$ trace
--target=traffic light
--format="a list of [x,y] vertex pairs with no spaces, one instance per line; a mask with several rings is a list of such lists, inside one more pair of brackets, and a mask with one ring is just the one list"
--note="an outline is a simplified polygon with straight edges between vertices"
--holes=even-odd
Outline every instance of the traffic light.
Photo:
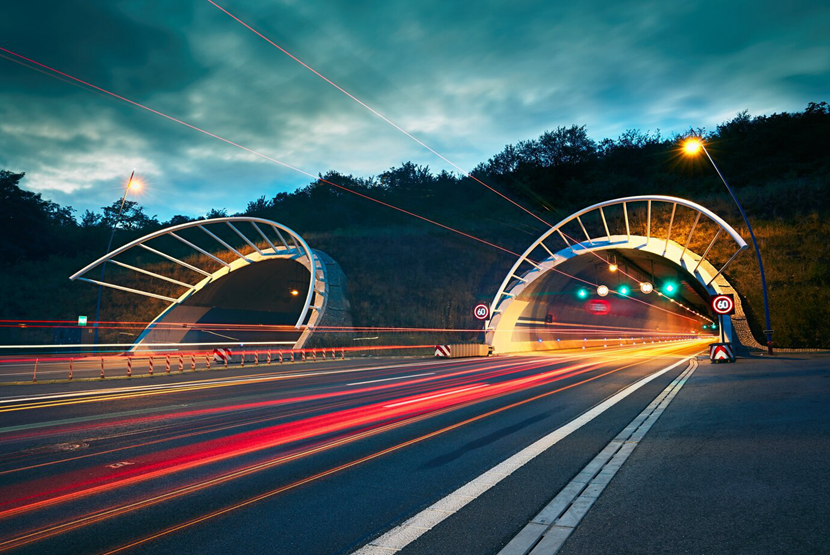
[[626,285],[621,285],[618,290],[621,295],[628,295],[630,292],[630,290],[628,286]]
[[668,282],[664,284],[663,289],[664,294],[668,295],[672,295],[676,292],[677,288],[676,284],[675,284],[671,282]]
[[577,294],[580,299],[584,299],[587,298],[588,294],[587,290],[583,288],[582,288],[578,290]]

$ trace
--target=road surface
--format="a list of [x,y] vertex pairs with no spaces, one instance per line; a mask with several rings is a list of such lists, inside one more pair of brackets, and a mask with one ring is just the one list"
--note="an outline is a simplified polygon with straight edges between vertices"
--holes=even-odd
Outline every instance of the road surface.
[[628,393],[521,467],[498,485],[499,497],[476,500],[476,523],[465,523],[462,510],[433,531],[408,544],[404,552],[445,553],[496,553],[559,490],[688,366],[688,358],[703,349],[701,342],[676,342],[517,357],[448,360],[386,359],[331,361],[214,373],[196,373],[151,380],[2,387],[0,398],[0,549],[24,553],[352,553],[497,465],[624,390]]

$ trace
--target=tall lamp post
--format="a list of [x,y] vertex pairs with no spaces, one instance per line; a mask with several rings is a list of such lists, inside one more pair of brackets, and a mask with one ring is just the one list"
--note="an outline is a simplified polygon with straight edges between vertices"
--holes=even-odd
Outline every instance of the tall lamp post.
[[683,147],[684,152],[689,155],[695,155],[702,151],[706,156],[710,162],[731,196],[738,208],[748,229],[756,255],[759,267],[763,294],[766,328],[764,332],[767,341],[768,353],[772,356],[773,350],[772,335],[773,331],[771,327],[769,304],[767,288],[763,263],[760,251],[751,225],[740,203],[733,190],[727,182],[700,138],[690,138],[684,142]]
[[[117,216],[113,224],[107,247],[105,254],[110,252],[116,230],[121,218],[127,195],[131,188],[138,188],[138,182],[133,183],[135,170],[133,170],[124,191]],[[102,294],[103,286],[99,285],[97,296],[94,329],[93,345],[97,347],[98,341],[98,332]],[[100,282],[104,280],[104,276],[106,261],[101,264],[101,273]]]

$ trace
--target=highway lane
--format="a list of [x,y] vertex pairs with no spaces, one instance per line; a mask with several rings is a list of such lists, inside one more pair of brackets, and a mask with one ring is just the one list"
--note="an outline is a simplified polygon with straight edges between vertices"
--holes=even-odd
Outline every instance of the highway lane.
[[[254,374],[219,377],[193,374],[177,382],[113,388],[112,383],[88,384],[69,393],[54,384],[42,393],[20,397],[20,388],[4,388],[0,400],[0,549],[27,552],[105,552],[125,547],[134,551],[324,553],[347,553],[629,384],[700,349],[701,343],[678,342],[522,357],[452,360],[347,361],[349,368],[332,362]],[[599,432],[589,427],[575,439],[577,446],[563,445],[555,472],[565,476],[595,454],[604,437],[624,427],[628,413],[639,410],[683,368],[676,369],[640,390],[601,419]]]

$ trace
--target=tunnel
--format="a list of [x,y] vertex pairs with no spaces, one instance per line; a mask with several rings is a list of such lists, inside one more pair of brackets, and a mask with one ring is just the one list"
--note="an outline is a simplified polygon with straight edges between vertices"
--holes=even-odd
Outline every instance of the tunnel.
[[[722,219],[704,207],[684,199],[659,194],[615,199],[595,204],[575,213],[553,226],[528,247],[509,271],[490,306],[490,318],[485,325],[485,339],[495,353],[505,353],[586,347],[598,347],[666,340],[677,337],[705,337],[713,340],[721,334],[726,341],[754,343],[739,297],[723,272],[747,246],[738,233]],[[736,315],[719,319],[709,307],[711,294],[735,294]],[[737,248],[724,262],[713,260],[713,248],[720,238],[725,253]],[[701,247],[701,255],[690,247]]]
[[[311,249],[301,236],[282,224],[257,217],[235,216],[189,222],[156,231],[117,248],[74,274],[69,278],[167,302],[168,306],[149,323],[132,346],[131,351],[167,351],[178,346],[205,349],[215,346],[268,346],[297,349],[305,346],[317,327],[335,326],[348,329],[352,325],[346,276],[336,261],[322,251]],[[106,264],[118,271],[112,277],[122,279],[120,283],[99,278],[94,269],[104,269]]]
[[[569,260],[535,280],[514,299],[503,319],[515,322],[511,327],[503,326],[493,341],[498,351],[508,352],[555,349],[661,340],[671,337],[708,333],[708,323],[677,306],[681,305],[714,319],[709,313],[706,289],[680,267],[665,258],[644,251],[611,249],[603,253],[603,257],[581,256]],[[647,295],[640,290],[641,282],[648,282],[658,291],[672,289],[661,298],[653,291]],[[609,288],[609,294],[599,296],[596,283]],[[610,272],[605,256],[619,266],[616,272]]]

